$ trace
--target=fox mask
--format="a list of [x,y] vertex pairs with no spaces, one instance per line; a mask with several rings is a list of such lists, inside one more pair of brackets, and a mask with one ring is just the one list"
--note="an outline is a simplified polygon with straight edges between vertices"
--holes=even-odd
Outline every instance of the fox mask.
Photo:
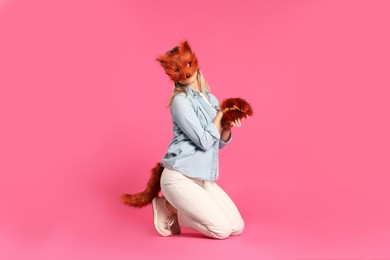
[[194,75],[199,68],[198,65],[198,61],[195,55],[192,51],[187,41],[183,41],[177,46],[163,55],[158,57],[157,58],[163,68],[172,81],[177,82],[182,81]]

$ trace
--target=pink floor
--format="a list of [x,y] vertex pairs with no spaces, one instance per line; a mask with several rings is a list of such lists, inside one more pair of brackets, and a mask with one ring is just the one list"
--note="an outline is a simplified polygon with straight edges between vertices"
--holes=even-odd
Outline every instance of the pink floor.
[[[1,241],[2,247],[1,255],[3,259],[157,259],[209,259],[213,258],[224,259],[390,259],[388,233],[388,227],[370,229],[370,223],[361,224],[348,220],[322,219],[320,224],[315,220],[311,220],[309,215],[301,216],[303,219],[287,219],[291,216],[297,217],[297,213],[286,214],[282,220],[280,216],[272,216],[267,206],[260,202],[253,203],[253,207],[244,206],[242,212],[246,222],[246,230],[241,236],[228,238],[227,240],[215,240],[206,238],[189,230],[183,230],[183,235],[171,237],[162,237],[157,234],[152,224],[152,215],[150,207],[139,210],[126,208],[118,204],[110,204],[104,201],[98,204],[89,204],[85,201],[86,205],[80,206],[78,214],[74,212],[69,216],[63,216],[63,221],[59,223],[48,223],[33,227],[20,233],[20,237],[8,237],[6,241]],[[244,203],[238,199],[238,204]],[[255,211],[255,207],[262,208]],[[278,210],[273,208],[274,214]],[[86,212],[91,211],[94,215]]]
[[[390,259],[390,90],[390,1],[343,0],[339,1],[231,0],[222,1],[148,0],[137,1],[125,0],[0,0],[0,260],[201,259]],[[132,209],[121,204],[119,198],[122,193],[138,192],[143,189],[153,165],[162,158],[172,137],[170,115],[166,106],[172,91],[172,84],[154,59],[185,38],[189,41],[198,57],[203,73],[218,99],[241,96],[252,104],[255,115],[244,122],[242,127],[233,129],[233,141],[220,152],[220,178],[217,183],[234,199],[247,225],[242,235],[221,241],[208,239],[188,231],[177,237],[160,237],[153,228],[151,207]]]

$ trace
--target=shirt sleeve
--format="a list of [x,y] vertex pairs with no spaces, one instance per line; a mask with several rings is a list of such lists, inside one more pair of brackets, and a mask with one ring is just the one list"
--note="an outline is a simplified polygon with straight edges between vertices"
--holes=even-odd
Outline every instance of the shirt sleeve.
[[222,140],[222,137],[220,140],[219,144],[219,148],[221,149],[231,142],[232,138],[232,132],[231,132],[229,137],[227,141],[226,142]]
[[173,120],[179,127],[197,146],[203,150],[207,150],[212,147],[215,142],[220,140],[220,134],[217,129],[215,125],[211,123],[204,129],[201,125],[199,120],[190,102],[184,96],[178,95],[173,99],[171,106],[171,112]]

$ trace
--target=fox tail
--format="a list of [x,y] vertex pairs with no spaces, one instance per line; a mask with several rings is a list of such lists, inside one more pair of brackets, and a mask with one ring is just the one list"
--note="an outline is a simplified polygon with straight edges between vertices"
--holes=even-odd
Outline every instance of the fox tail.
[[157,197],[161,189],[160,184],[161,175],[164,169],[165,168],[160,165],[160,163],[156,163],[158,164],[152,169],[152,172],[150,178],[144,191],[138,193],[132,194],[123,194],[121,197],[123,203],[129,206],[136,207],[140,208],[146,206],[151,203],[154,198]]

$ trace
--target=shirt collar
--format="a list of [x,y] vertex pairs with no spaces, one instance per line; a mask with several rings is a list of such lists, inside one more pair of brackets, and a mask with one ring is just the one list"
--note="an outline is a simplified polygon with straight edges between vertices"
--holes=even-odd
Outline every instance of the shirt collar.
[[[200,96],[200,92],[194,89],[187,85],[188,86],[185,86],[187,93],[192,94],[190,95],[196,96],[196,95]],[[209,93],[207,90],[207,88],[205,91],[208,97]]]

